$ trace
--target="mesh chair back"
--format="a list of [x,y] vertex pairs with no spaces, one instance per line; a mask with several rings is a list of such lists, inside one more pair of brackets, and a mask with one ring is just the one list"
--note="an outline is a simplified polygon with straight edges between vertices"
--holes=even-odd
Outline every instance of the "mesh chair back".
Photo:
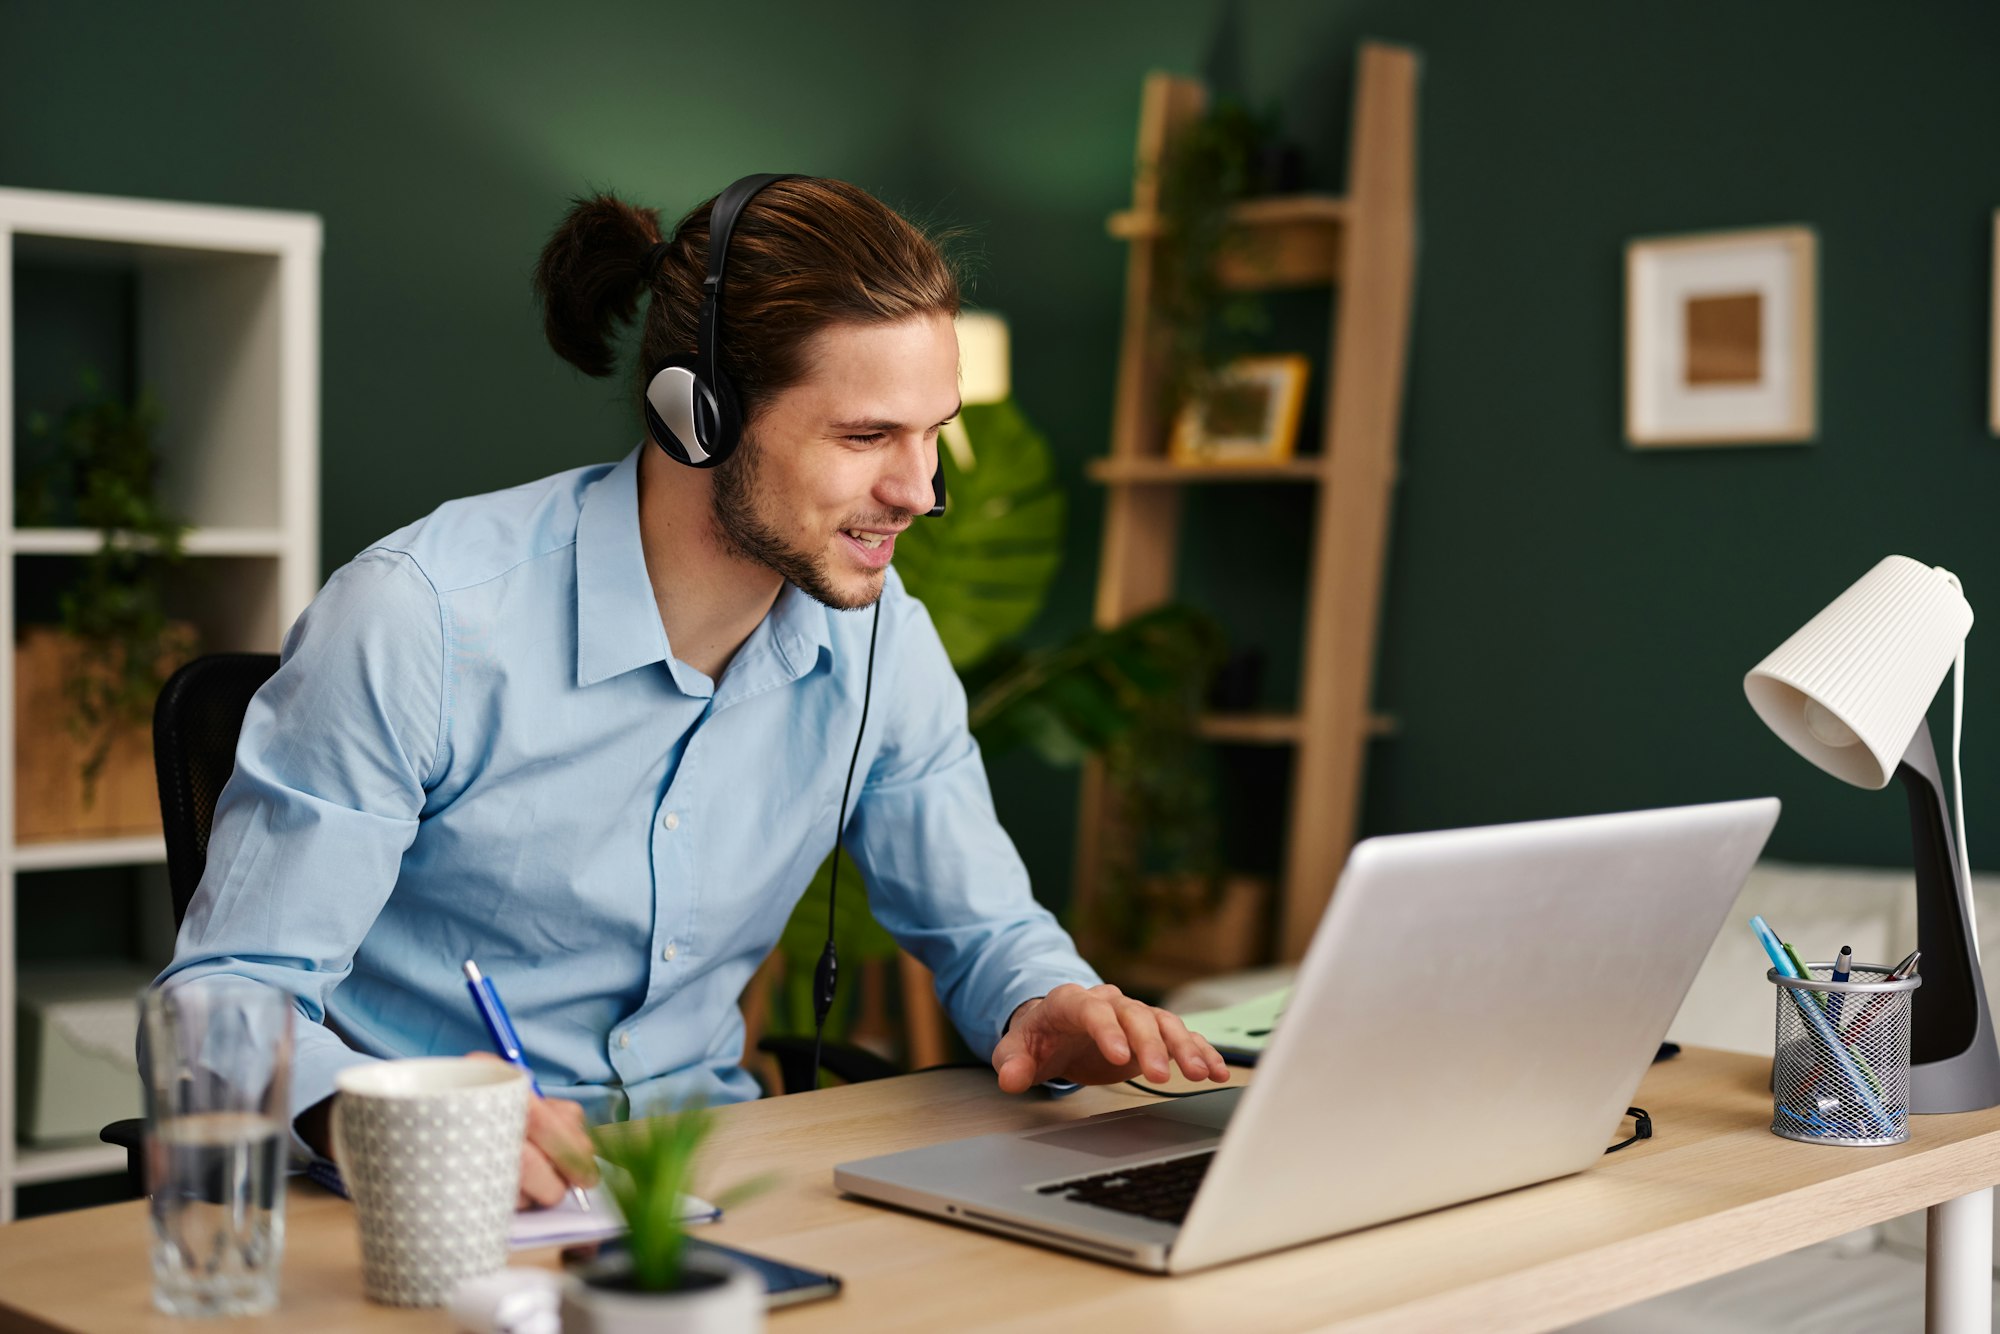
[[169,679],[156,702],[153,725],[154,751],[176,928],[180,925],[203,874],[215,804],[233,769],[237,741],[250,698],[275,673],[279,660],[276,654],[231,653],[202,656],[186,664]]

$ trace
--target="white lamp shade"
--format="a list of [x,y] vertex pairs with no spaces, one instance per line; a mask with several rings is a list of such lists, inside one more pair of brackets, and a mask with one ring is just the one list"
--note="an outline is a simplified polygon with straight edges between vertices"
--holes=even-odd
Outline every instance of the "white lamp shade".
[[1009,339],[1008,325],[1002,316],[988,311],[963,311],[955,318],[960,354],[960,379],[962,400],[967,404],[989,404],[1005,401],[1011,394]]
[[1951,573],[1902,556],[1886,557],[1747,674],[1744,685],[1750,704],[1777,735],[1821,769],[1858,786],[1880,789],[1888,784],[1974,621],[1972,611]]

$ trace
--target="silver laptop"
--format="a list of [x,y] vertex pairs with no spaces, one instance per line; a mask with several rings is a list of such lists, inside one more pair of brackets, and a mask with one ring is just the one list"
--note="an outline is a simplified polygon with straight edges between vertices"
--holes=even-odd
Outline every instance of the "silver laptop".
[[853,1195],[1148,1271],[1184,1273],[1568,1174],[1598,1162],[1778,816],[1779,801],[1768,799],[1372,839],[1355,846],[1303,962],[1290,1003],[1248,1086],[1158,1102],[1040,1129],[967,1139],[841,1164],[835,1185]]

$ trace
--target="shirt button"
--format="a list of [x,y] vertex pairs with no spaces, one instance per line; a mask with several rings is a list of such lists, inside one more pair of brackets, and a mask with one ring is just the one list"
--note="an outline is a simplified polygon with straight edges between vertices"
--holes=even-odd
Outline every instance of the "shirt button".
[[680,819],[676,812],[669,811],[663,816],[662,825],[667,831],[674,831],[679,827]]
[[630,1042],[630,1035],[626,1032],[621,1032],[617,1035],[616,1042],[617,1046],[621,1049],[629,1048]]
[[664,962],[671,962],[676,958],[677,952],[677,942],[669,941],[663,948],[661,956]]

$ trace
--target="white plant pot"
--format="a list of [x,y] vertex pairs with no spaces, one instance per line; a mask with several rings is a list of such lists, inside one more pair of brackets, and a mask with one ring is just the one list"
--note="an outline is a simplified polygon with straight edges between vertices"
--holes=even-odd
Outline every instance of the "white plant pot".
[[615,1279],[625,1268],[578,1271],[565,1276],[561,1308],[563,1334],[759,1334],[765,1327],[765,1289],[761,1280],[746,1268],[707,1256],[688,1259],[683,1272],[709,1280],[700,1286],[667,1293],[649,1293],[589,1281],[591,1277]]

